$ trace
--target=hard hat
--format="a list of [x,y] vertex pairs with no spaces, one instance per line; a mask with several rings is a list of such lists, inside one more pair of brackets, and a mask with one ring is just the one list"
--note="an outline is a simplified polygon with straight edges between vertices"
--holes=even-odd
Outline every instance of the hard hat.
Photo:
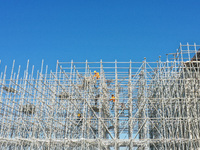
[[78,116],[79,117],[82,115],[79,113]]
[[96,71],[93,72],[96,73]]

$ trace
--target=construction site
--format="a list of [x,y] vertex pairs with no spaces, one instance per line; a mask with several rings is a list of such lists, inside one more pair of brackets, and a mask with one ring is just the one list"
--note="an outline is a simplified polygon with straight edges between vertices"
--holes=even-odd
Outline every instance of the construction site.
[[188,44],[184,45],[180,44],[179,48],[172,53],[167,54],[165,58],[158,57],[158,60],[154,62],[148,62],[145,57],[141,62],[119,62],[116,60],[113,62],[105,62],[101,60],[98,62],[90,62],[86,60],[85,62],[63,62],[57,61],[55,71],[49,71],[48,66],[41,65],[41,70],[34,70],[34,66],[29,66],[28,60],[26,70],[21,70],[20,66],[15,67],[15,61],[7,74],[8,66],[1,66],[0,75],[0,149],[3,150],[196,150],[200,149],[200,61],[200,45],[192,44]]

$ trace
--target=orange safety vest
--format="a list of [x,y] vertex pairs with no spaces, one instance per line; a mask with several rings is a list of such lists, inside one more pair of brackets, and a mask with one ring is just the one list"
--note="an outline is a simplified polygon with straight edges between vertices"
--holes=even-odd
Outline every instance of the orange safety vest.
[[115,102],[115,97],[113,95],[110,100],[111,101]]
[[99,73],[97,72],[96,72],[93,77],[94,79],[96,76],[96,79],[99,79],[100,77]]

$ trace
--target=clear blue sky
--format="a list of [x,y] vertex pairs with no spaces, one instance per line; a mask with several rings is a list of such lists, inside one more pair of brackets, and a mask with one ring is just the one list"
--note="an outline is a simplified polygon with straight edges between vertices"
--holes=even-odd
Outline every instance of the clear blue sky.
[[57,60],[70,62],[72,58],[75,61],[98,61],[101,59],[104,61],[113,61],[116,59],[119,61],[142,61],[144,57],[147,57],[147,61],[156,61],[160,54],[164,59],[166,53],[174,52],[179,47],[179,43],[186,44],[186,42],[200,44],[200,1],[198,0],[70,0],[61,0],[57,1],[49,0],[0,0],[0,58],[3,64],[11,65],[14,58],[17,64],[26,64],[28,58],[31,64],[40,65],[42,59],[49,65],[51,69],[55,69],[55,65]]

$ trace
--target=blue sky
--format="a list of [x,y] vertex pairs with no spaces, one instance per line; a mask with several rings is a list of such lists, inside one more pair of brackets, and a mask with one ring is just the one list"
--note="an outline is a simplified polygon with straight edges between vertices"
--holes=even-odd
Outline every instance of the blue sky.
[[28,58],[31,65],[40,66],[42,59],[54,70],[55,66],[57,60],[69,62],[72,58],[75,61],[98,61],[101,59],[104,61],[113,61],[116,59],[119,61],[142,61],[145,56],[148,61],[156,61],[160,54],[164,61],[165,54],[173,52],[179,47],[179,43],[186,44],[186,42],[200,44],[199,38],[200,36],[200,1],[198,0],[125,0],[75,0],[71,1],[67,0],[62,0],[56,1],[50,0],[46,1],[42,0],[0,0],[0,58],[3,64],[11,65],[14,58],[17,64],[25,65]]

